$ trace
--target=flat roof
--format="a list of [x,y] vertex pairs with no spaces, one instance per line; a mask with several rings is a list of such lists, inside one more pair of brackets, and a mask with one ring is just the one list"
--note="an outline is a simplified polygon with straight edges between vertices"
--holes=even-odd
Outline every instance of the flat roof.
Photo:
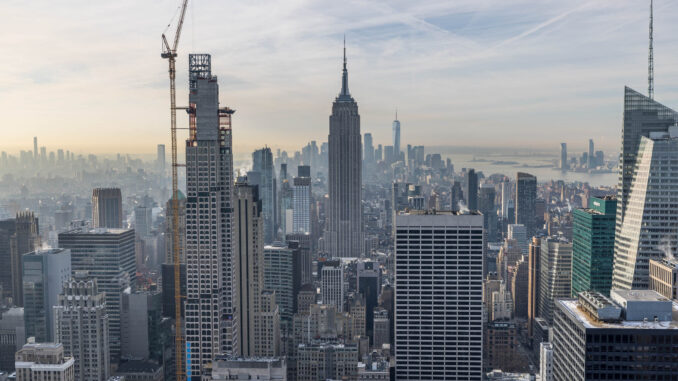
[[585,310],[580,307],[578,300],[574,299],[560,299],[556,302],[563,307],[568,312],[586,328],[591,329],[678,329],[678,302],[672,300],[672,321],[631,321],[609,322],[598,321],[589,315]]
[[654,302],[658,301],[665,302],[670,300],[653,290],[620,290],[616,289],[611,291],[615,293],[627,301],[633,301]]

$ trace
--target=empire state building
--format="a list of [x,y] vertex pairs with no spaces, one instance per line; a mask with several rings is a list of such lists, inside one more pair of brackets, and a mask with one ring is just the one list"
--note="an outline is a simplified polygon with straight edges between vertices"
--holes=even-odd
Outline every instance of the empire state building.
[[344,54],[342,84],[341,92],[334,101],[329,119],[330,132],[328,137],[329,149],[329,199],[328,222],[326,241],[328,243],[329,253],[332,257],[360,257],[363,252],[361,190],[361,164],[362,160],[360,124],[360,117],[357,104],[349,92],[345,42],[344,43]]

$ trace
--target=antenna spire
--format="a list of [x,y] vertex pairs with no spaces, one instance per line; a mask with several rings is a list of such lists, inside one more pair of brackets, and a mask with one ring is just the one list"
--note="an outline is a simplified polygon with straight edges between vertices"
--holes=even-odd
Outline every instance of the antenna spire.
[[395,113],[395,120],[398,120],[397,112],[397,108],[396,106]]
[[338,99],[345,100],[352,100],[349,93],[348,84],[347,58],[346,57],[346,48],[345,35],[344,35],[343,58],[342,86],[341,91],[339,95]]
[[653,50],[653,0],[650,0],[650,8],[649,31],[649,43],[648,66],[648,96],[650,99],[654,99],[654,73]]

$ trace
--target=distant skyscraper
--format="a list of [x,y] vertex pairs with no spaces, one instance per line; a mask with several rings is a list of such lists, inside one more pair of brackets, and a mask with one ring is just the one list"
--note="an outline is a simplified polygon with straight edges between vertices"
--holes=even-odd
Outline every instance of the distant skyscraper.
[[0,285],[4,297],[12,297],[14,305],[23,306],[22,259],[22,255],[36,250],[41,247],[40,239],[38,218],[31,212],[19,212],[14,219],[0,221],[0,263],[4,264],[0,269]]
[[[630,190],[626,199],[626,212],[620,228],[616,230],[613,280],[612,287],[622,289],[646,289],[649,285],[649,259],[661,259],[663,256],[674,257],[678,252],[678,220],[674,217],[678,215],[678,141],[678,126],[669,127],[669,132],[650,132],[650,137],[641,137],[632,174]],[[617,224],[619,221],[619,214],[617,214]]]
[[526,173],[518,172],[517,175],[516,186],[515,209],[515,223],[524,225],[527,231],[527,236],[529,237],[535,235],[535,211],[537,180],[535,176]]
[[401,125],[398,119],[396,110],[395,118],[392,124],[393,142],[393,151],[394,161],[398,161],[400,159],[401,149]]
[[186,252],[187,272],[186,325],[186,345],[191,349],[191,365],[188,372],[193,377],[199,377],[203,365],[212,361],[217,353],[239,355],[237,336],[238,328],[235,318],[236,308],[234,289],[234,267],[231,244],[233,219],[232,188],[233,165],[231,117],[234,111],[226,107],[219,107],[217,78],[211,74],[211,56],[207,54],[190,54],[189,59],[189,137],[186,143]]
[[464,198],[464,195],[462,189],[461,182],[455,181],[452,186],[450,194],[451,202],[451,211],[459,211],[461,207],[461,203]]
[[567,144],[565,143],[561,143],[560,170],[565,170],[569,169],[568,159],[567,148]]
[[135,216],[135,230],[137,237],[144,237],[150,234],[152,226],[152,209],[148,207],[142,206],[138,206],[134,208]]
[[24,313],[26,337],[34,337],[37,342],[54,342],[54,313],[53,306],[58,305],[58,297],[62,290],[63,283],[71,277],[71,252],[66,249],[50,249],[37,251],[22,255],[23,273]]
[[285,244],[277,243],[265,246],[263,250],[264,262],[264,288],[275,292],[276,301],[279,307],[280,318],[287,324],[291,323],[294,312],[295,297],[301,285],[300,264],[300,258],[298,248],[298,242],[292,243],[297,249],[289,247]]
[[370,133],[365,133],[364,136],[364,161],[367,163],[374,163],[375,159],[374,154],[375,156],[375,149],[373,145],[373,141],[372,134]]
[[378,298],[381,286],[381,270],[378,262],[372,261],[361,261],[357,263],[357,290],[364,297],[366,310],[365,319],[366,335],[373,340],[374,322],[374,310],[378,305]]
[[76,273],[75,277],[65,282],[63,286],[63,290],[58,299],[58,304],[54,306],[55,318],[55,341],[64,344],[65,355],[72,356],[75,360],[75,381],[107,381],[110,375],[110,355],[108,317],[106,313],[105,298],[103,293],[98,291],[95,279],[88,279],[85,273]]
[[553,313],[556,299],[569,297],[571,289],[572,244],[555,238],[544,238],[541,240],[540,267],[540,282],[539,289],[540,293],[538,302],[539,316],[545,319],[551,326],[553,323]]
[[120,356],[120,321],[122,294],[126,289],[135,287],[136,283],[135,239],[134,229],[100,229],[81,229],[73,230],[59,234],[59,247],[69,249],[71,253],[71,266],[73,271],[88,271],[90,276],[96,280],[99,290],[105,293],[107,311],[109,322],[109,340],[112,358],[117,360]]
[[528,304],[527,308],[528,328],[528,336],[531,341],[533,338],[534,321],[539,315],[538,304],[539,296],[540,276],[541,266],[540,262],[541,250],[541,241],[539,238],[533,237],[529,246],[528,267]]
[[116,188],[97,188],[93,190],[92,201],[93,227],[98,228],[122,228],[122,199],[120,189]]
[[333,105],[330,120],[330,132],[328,137],[329,147],[329,200],[327,238],[329,248],[329,252],[332,257],[359,257],[363,252],[361,190],[361,148],[360,117],[358,113],[358,105],[349,93],[345,50],[344,46],[344,58],[342,82],[342,88]]
[[266,147],[255,151],[252,155],[253,163],[252,171],[259,173],[259,182],[249,181],[250,185],[258,185],[260,198],[262,206],[261,212],[264,223],[263,229],[264,233],[264,243],[268,244],[275,240],[277,232],[277,228],[276,224],[277,218],[276,214],[277,210],[276,204],[277,200],[277,189],[273,159],[273,156],[270,148]]
[[158,144],[157,147],[157,154],[156,163],[158,171],[164,174],[165,172],[166,161],[165,146],[164,144]]
[[326,265],[322,267],[321,274],[321,296],[323,304],[334,305],[339,313],[344,310],[343,302],[344,304],[344,273],[341,263],[336,266],[330,266]]
[[609,295],[612,281],[612,274],[614,258],[615,225],[616,207],[616,198],[612,196],[602,198],[591,197],[588,204],[589,209],[576,209],[573,213],[573,244],[572,267],[572,297],[583,291],[597,291],[605,295]]
[[124,293],[122,298],[121,319],[121,349],[123,357],[131,359],[141,359],[162,362],[165,342],[168,333],[163,332],[162,319],[162,294],[156,290],[138,290]]
[[492,242],[497,241],[497,216],[495,202],[496,191],[493,185],[489,184],[483,184],[478,191],[478,210],[482,212],[484,220],[486,236],[487,241]]
[[478,177],[474,169],[469,169],[467,175],[466,188],[464,193],[466,201],[467,206],[469,210],[478,210]]
[[528,254],[528,250],[529,240],[527,235],[527,231],[524,225],[520,224],[509,224],[507,228],[507,237],[516,241],[520,247],[523,254],[526,255]]
[[[310,218],[311,196],[311,180],[310,176],[301,176],[295,177],[293,181],[293,232],[298,233],[310,233]],[[307,175],[307,173],[302,173],[302,175]],[[307,166],[299,166],[303,168]]]
[[34,159],[37,160],[38,158],[38,141],[37,137],[34,137],[33,140],[33,151]]
[[[453,213],[416,212],[397,215],[395,241],[395,342],[396,380],[481,380],[483,376],[483,333],[482,298],[484,241],[483,236],[483,217],[477,214],[460,215]],[[436,318],[436,316],[454,316],[454,318]],[[445,298],[438,298],[439,293],[445,293]],[[458,286],[463,281],[463,287]]]
[[588,158],[587,168],[591,169],[596,167],[595,162],[594,143],[593,139],[589,139],[588,147],[588,151],[587,160]]

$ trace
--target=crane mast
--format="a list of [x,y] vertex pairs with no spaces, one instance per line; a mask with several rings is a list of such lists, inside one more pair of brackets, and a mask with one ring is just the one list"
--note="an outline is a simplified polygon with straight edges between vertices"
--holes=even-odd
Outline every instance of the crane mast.
[[164,33],[162,34],[163,50],[161,57],[168,60],[169,68],[170,90],[171,132],[172,187],[172,198],[171,202],[172,212],[172,236],[174,283],[175,319],[175,347],[176,381],[184,381],[186,374],[183,360],[183,354],[184,342],[183,337],[181,312],[182,308],[181,285],[181,273],[180,268],[181,263],[180,252],[178,190],[178,181],[177,168],[179,165],[177,160],[176,113],[176,91],[175,87],[177,50],[187,6],[188,0],[183,0],[181,8],[180,15],[172,48],[168,43],[167,39]]

